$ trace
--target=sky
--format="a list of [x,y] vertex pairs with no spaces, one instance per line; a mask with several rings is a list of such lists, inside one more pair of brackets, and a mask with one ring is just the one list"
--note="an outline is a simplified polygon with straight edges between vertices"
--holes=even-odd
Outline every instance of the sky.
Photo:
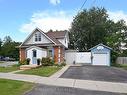
[[[0,37],[2,40],[5,36],[9,36],[15,41],[19,41],[21,42],[37,27],[46,32],[51,29],[54,30],[66,30],[70,28],[71,27],[71,23],[73,20],[73,19],[80,9],[82,5],[85,0],[0,0]],[[88,9],[94,6],[97,7],[104,7],[109,15],[110,19],[117,21],[121,19],[124,19],[127,23],[127,7],[126,9],[127,0],[87,0],[87,1],[84,6],[83,9]]]

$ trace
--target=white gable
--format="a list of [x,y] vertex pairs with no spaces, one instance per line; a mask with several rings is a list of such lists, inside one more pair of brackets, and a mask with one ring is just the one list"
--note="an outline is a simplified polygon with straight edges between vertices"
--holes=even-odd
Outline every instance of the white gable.
[[[24,45],[33,44],[43,44],[52,43],[46,36],[39,31],[36,30],[24,43]],[[41,41],[35,41],[35,34],[37,33],[41,33]]]
[[58,41],[62,43],[67,49],[68,47],[68,42],[69,44],[68,36],[67,32],[64,38],[59,38]]

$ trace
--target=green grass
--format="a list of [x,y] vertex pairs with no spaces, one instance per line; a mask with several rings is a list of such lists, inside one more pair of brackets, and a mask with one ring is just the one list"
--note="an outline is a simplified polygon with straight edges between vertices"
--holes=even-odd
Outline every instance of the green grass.
[[127,70],[127,64],[117,64],[116,67],[122,68],[126,70]]
[[47,77],[51,76],[53,74],[62,68],[63,67],[51,66],[44,66],[46,67],[41,67],[34,69],[27,70],[19,72],[16,73],[22,74],[26,74],[35,75]]
[[0,95],[23,95],[26,91],[31,90],[34,85],[34,84],[27,82],[18,81],[5,79],[0,79]]
[[18,65],[14,65],[10,67],[0,67],[0,72],[5,72],[5,73],[18,70],[19,68],[19,66]]
[[1,61],[0,61],[0,63],[5,63]]

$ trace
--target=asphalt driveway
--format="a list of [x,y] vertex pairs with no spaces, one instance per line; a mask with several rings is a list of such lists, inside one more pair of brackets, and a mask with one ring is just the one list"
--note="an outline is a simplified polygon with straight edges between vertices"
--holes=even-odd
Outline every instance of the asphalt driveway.
[[51,86],[44,85],[38,84],[40,85],[37,85],[34,89],[29,92],[28,92],[24,95],[125,95],[127,94],[118,93],[106,92],[100,91],[96,91],[86,90],[74,88],[69,87],[65,87]]
[[116,82],[123,82],[127,83],[127,71],[122,69],[113,67],[99,66],[82,66],[80,67],[76,66],[72,66],[60,77],[62,78],[66,78],[77,79],[92,80],[101,81]]

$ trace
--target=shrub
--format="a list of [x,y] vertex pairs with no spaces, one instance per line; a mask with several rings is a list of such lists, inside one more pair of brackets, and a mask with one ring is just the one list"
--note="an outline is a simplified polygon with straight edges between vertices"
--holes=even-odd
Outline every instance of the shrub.
[[39,57],[37,60],[37,65],[40,65],[41,59]]
[[67,63],[63,62],[62,61],[61,66],[66,66],[66,64]]
[[52,66],[54,63],[54,61],[48,57],[45,58],[44,56],[41,61],[42,65],[45,66]]
[[19,64],[24,65],[28,64],[27,63],[27,60],[26,59],[22,61],[19,61]]
[[26,59],[27,63],[25,64],[29,65],[30,63],[30,58],[28,58]]
[[112,51],[111,54],[111,66],[116,66],[117,64],[116,65],[116,60],[118,56],[118,53],[114,51]]

